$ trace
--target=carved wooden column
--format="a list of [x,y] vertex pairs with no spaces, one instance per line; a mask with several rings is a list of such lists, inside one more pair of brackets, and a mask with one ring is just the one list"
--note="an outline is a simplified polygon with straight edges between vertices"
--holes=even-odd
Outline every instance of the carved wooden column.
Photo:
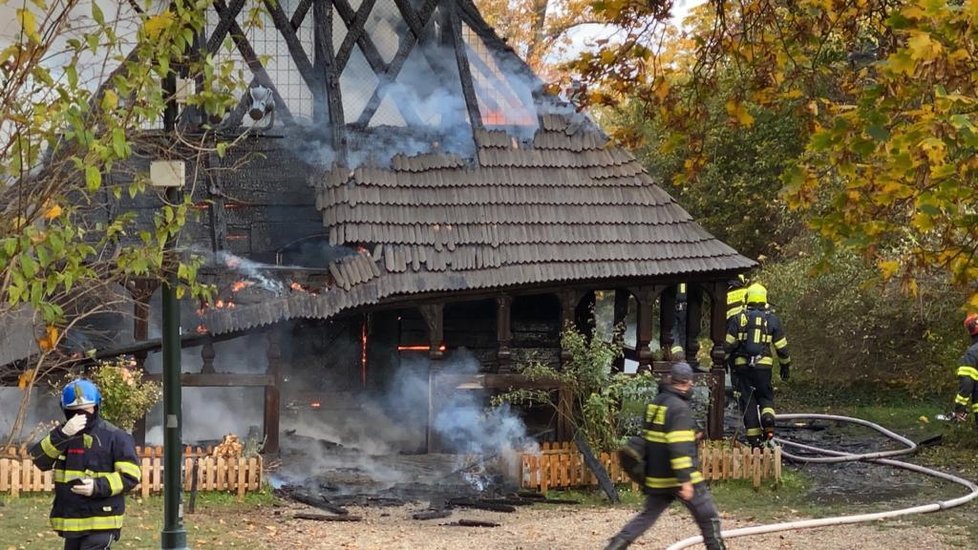
[[511,313],[512,297],[508,295],[501,295],[496,298],[497,310],[497,372],[502,373],[510,373],[514,370],[512,368],[511,345],[512,338],[511,319]]
[[444,340],[443,335],[444,331],[443,322],[443,304],[428,304],[419,306],[419,310],[427,325],[429,340],[429,356],[431,360],[428,373],[428,410],[426,426],[426,446],[429,453],[437,452],[438,443],[433,432],[433,424],[437,411],[437,406],[439,385],[438,375],[442,367],[441,360],[445,354],[441,348]]
[[267,373],[273,377],[273,385],[265,386],[264,393],[264,435],[265,439],[264,452],[269,455],[279,453],[280,410],[280,385],[282,357],[280,343],[280,334],[275,326],[267,334],[267,358],[268,364]]
[[712,439],[722,439],[725,402],[725,373],[724,364],[725,356],[723,348],[726,331],[726,300],[727,286],[725,281],[717,281],[709,284],[707,288],[711,300],[710,333],[713,344],[710,355],[712,363],[711,368],[711,385],[710,390],[711,400],[707,428],[708,436]]
[[202,367],[200,372],[203,374],[211,374],[215,373],[214,366],[214,360],[216,356],[212,339],[208,339],[203,345],[201,349]]
[[662,290],[660,298],[659,325],[659,334],[660,348],[663,354],[663,358],[668,359],[672,359],[672,349],[674,342],[673,330],[675,321],[676,297],[676,287],[672,286]]
[[[568,327],[575,327],[576,319],[576,309],[584,293],[580,290],[576,289],[566,289],[558,292],[558,297],[561,307],[561,313],[560,330],[561,332]],[[561,356],[561,365],[570,360],[570,353],[561,348],[560,358]]]
[[701,285],[695,284],[689,284],[687,287],[687,306],[685,322],[686,323],[684,332],[686,337],[686,341],[681,343],[685,352],[685,360],[696,368],[698,364],[697,358],[700,347],[698,338],[700,334],[704,292]]
[[[635,296],[638,305],[636,349],[636,358],[639,363],[638,372],[650,372],[652,368],[652,352],[649,346],[652,338],[652,310],[656,299],[662,294],[661,310],[666,311],[667,306],[669,313],[668,318],[672,319],[674,312],[674,304],[666,304],[666,298],[665,287],[660,285],[651,285],[630,288],[631,293]],[[666,329],[662,328],[662,338],[667,333]],[[663,314],[660,321],[667,316]]]
[[[615,296],[613,318],[613,330],[617,329],[621,324],[622,331],[620,335],[619,340],[623,343],[625,339],[625,333],[627,329],[627,318],[629,297],[630,295],[626,289],[619,288],[615,290]],[[625,358],[623,356],[616,360],[613,366],[616,372],[623,372]]]

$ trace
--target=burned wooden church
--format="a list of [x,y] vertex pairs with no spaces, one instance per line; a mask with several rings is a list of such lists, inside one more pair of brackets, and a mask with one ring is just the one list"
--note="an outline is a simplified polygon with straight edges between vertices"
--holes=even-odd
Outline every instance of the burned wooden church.
[[[429,416],[443,394],[470,388],[503,389],[524,384],[515,367],[532,357],[560,364],[560,327],[570,323],[588,329],[597,295],[614,297],[614,322],[633,319],[626,356],[643,368],[653,367],[653,341],[669,360],[676,284],[690,286],[686,354],[695,358],[704,308],[713,345],[704,368],[721,388],[726,282],[754,264],[712,236],[651,179],[632,155],[611,142],[592,121],[552,94],[483,19],[471,0],[268,0],[265,27],[243,30],[244,0],[215,0],[203,47],[233,59],[253,77],[250,90],[220,124],[225,133],[249,133],[227,156],[206,158],[208,180],[192,188],[199,215],[181,237],[181,244],[213,253],[205,273],[220,289],[216,303],[185,308],[184,345],[201,347],[201,370],[183,375],[185,386],[263,387],[266,450],[277,450],[281,412],[290,405],[328,410],[384,385],[406,360],[423,356],[429,361],[428,390]],[[236,339],[265,342],[247,372],[215,372],[216,343]],[[144,360],[159,344],[148,340],[152,284],[136,283],[135,344],[119,347]],[[462,375],[443,372],[439,366],[447,355],[463,347],[479,361],[479,371]],[[715,391],[709,428],[719,434],[723,391]],[[178,122],[186,133],[204,122],[187,112]],[[568,428],[557,421],[555,436],[569,438]],[[141,205],[118,204],[105,215]]]

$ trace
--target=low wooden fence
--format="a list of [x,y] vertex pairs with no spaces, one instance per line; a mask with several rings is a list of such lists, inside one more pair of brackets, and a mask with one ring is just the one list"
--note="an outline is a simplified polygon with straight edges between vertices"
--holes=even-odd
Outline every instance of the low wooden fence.
[[[703,442],[699,447],[700,470],[706,480],[750,479],[756,488],[764,481],[781,481],[782,458],[780,449],[755,449],[723,443]],[[543,443],[539,454],[521,454],[521,483],[524,488],[545,491],[551,488],[565,488],[597,485],[596,477],[585,465],[583,457],[573,442]],[[619,463],[617,453],[601,453],[595,456],[604,466],[615,484],[628,483],[637,489],[638,485],[631,481]]]
[[[195,461],[197,468],[197,481],[196,486],[198,491],[220,491],[235,492],[241,498],[247,492],[259,491],[262,486],[262,460],[260,456],[246,458],[214,456],[214,448],[187,447],[184,452],[183,477],[183,489],[189,491],[192,487]],[[35,467],[25,449],[0,449],[0,494],[7,493],[16,498],[23,492],[52,492],[54,488],[52,471],[43,472]],[[161,492],[163,487],[163,451],[161,447],[136,448],[140,460],[141,482],[133,491],[147,497],[152,493]]]

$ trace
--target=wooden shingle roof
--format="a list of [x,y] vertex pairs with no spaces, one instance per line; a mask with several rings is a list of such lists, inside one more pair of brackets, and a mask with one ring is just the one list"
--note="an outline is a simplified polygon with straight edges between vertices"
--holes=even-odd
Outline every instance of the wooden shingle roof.
[[477,150],[474,161],[443,153],[395,157],[390,167],[333,168],[318,182],[316,202],[333,245],[361,246],[364,252],[338,260],[329,268],[336,285],[319,295],[300,293],[229,311],[211,311],[204,320],[212,333],[241,330],[294,317],[329,317],[346,310],[376,304],[392,297],[450,291],[515,288],[520,286],[637,278],[682,280],[684,276],[743,271],[754,263],[705,231],[664,191],[656,185],[631,153],[609,144],[605,136],[581,115],[541,115],[540,126],[531,140],[519,140],[504,131],[475,130]]

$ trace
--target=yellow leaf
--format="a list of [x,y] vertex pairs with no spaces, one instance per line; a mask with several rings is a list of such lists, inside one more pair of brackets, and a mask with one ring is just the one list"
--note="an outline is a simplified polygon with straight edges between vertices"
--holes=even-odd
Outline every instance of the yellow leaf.
[[22,390],[26,388],[30,384],[33,379],[34,375],[34,369],[28,369],[22,373],[18,379],[18,388]]
[[887,279],[891,278],[893,274],[897,271],[899,267],[899,263],[894,260],[887,260],[883,261],[880,261],[878,265],[881,275],[883,279]]
[[143,29],[147,36],[151,38],[156,38],[167,28],[171,25],[173,19],[171,14],[167,12],[148,17],[143,26]]
[[55,219],[61,215],[63,211],[61,207],[56,204],[51,205],[44,211],[43,216],[44,219],[49,220]]
[[114,110],[118,105],[118,96],[114,90],[110,89],[106,89],[103,96],[102,101],[102,108],[107,111]]
[[969,310],[972,311],[978,311],[978,293],[977,293],[970,296],[968,300]]
[[33,13],[29,10],[25,8],[17,9],[17,18],[21,26],[21,29],[26,36],[32,40],[40,42],[40,36],[38,36],[36,19]]
[[44,352],[54,349],[58,342],[59,330],[57,327],[51,326],[47,326],[45,336],[36,340],[39,348]]
[[908,41],[908,47],[912,59],[917,60],[928,61],[934,59],[941,52],[942,48],[941,44],[933,40],[928,32],[916,31],[911,31],[911,35]]
[[740,125],[748,127],[752,126],[754,122],[754,117],[748,113],[746,107],[741,103],[734,100],[728,100],[725,104],[725,108],[728,114],[737,121]]

